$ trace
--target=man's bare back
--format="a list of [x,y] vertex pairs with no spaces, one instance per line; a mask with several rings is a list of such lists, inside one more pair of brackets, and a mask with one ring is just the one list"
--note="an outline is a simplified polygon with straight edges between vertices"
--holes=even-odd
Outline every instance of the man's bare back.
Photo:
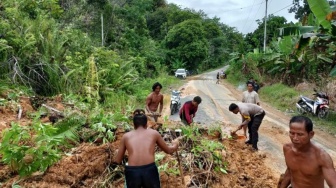
[[155,160],[155,147],[156,143],[165,153],[171,154],[177,150],[179,138],[172,141],[173,146],[168,146],[163,139],[160,134],[156,131],[151,129],[147,129],[147,117],[143,109],[136,109],[133,113],[133,118],[134,130],[130,132],[123,135],[118,151],[117,155],[115,156],[114,163],[121,164],[126,150],[128,151],[128,165],[125,165],[125,178],[127,187],[147,187],[160,188],[160,182],[159,173],[157,168],[154,162]]
[[125,139],[124,137],[126,149],[128,152],[129,156],[128,160],[128,164],[131,166],[139,166],[149,164],[154,162],[154,155],[155,147],[158,137],[158,132],[154,130],[150,129],[146,129],[138,128],[138,129],[125,134]]
[[173,141],[173,146],[168,146],[164,141],[160,134],[155,130],[151,129],[147,129],[143,127],[136,128],[137,129],[127,133],[122,137],[120,148],[118,152],[117,161],[121,161],[123,155],[126,149],[128,152],[128,166],[140,166],[149,164],[155,161],[155,147],[156,143],[164,152],[171,154],[176,150],[178,145],[178,141]]
[[[158,93],[153,92],[147,96],[146,102],[146,106],[150,111],[151,112],[156,112],[160,103],[161,106],[160,107],[160,110],[162,110],[163,100],[163,95],[160,93],[156,94]],[[161,111],[160,112],[161,114]]]

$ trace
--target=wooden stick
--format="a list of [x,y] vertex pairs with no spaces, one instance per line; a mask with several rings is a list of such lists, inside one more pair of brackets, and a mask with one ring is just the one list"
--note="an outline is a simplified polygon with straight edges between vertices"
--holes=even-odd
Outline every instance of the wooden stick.
[[183,170],[181,165],[180,158],[177,150],[176,152],[176,156],[178,161],[179,169],[182,179],[182,182],[185,187],[184,175],[183,174]]
[[20,120],[22,115],[22,108],[20,104],[19,106],[19,110],[17,119]]

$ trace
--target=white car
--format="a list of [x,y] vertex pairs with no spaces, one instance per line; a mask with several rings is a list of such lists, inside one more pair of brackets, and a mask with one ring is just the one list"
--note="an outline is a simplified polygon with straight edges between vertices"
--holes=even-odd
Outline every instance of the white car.
[[187,78],[185,77],[187,77],[187,73],[186,69],[177,69],[175,73],[175,77]]

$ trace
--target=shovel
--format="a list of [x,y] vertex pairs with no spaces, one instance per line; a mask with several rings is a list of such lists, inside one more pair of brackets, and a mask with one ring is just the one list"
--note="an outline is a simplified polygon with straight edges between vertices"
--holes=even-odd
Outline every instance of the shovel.
[[162,124],[161,122],[158,122],[158,117],[159,117],[161,116],[157,113],[150,113],[146,114],[146,115],[154,118],[155,124],[153,127],[155,130],[159,130],[161,128]]
[[231,136],[237,136],[236,132],[242,128],[240,128],[238,127],[235,131],[231,131],[230,135],[231,133]]
[[236,130],[232,131],[231,131],[230,135],[235,139],[242,139],[247,138],[245,136],[237,135],[236,132],[242,128],[237,128]]

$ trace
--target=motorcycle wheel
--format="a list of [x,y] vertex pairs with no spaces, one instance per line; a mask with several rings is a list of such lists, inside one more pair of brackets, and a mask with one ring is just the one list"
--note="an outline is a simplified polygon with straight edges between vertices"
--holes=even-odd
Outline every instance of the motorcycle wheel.
[[171,115],[175,115],[173,114],[175,113],[177,108],[177,104],[172,104],[171,107]]
[[321,108],[323,109],[319,109],[317,116],[318,114],[318,118],[322,119],[326,119],[329,113],[329,110],[326,108]]
[[303,100],[302,102],[301,99],[298,103],[301,107],[302,108],[297,107],[297,113],[301,115],[302,115],[306,112],[305,111],[302,107]]

